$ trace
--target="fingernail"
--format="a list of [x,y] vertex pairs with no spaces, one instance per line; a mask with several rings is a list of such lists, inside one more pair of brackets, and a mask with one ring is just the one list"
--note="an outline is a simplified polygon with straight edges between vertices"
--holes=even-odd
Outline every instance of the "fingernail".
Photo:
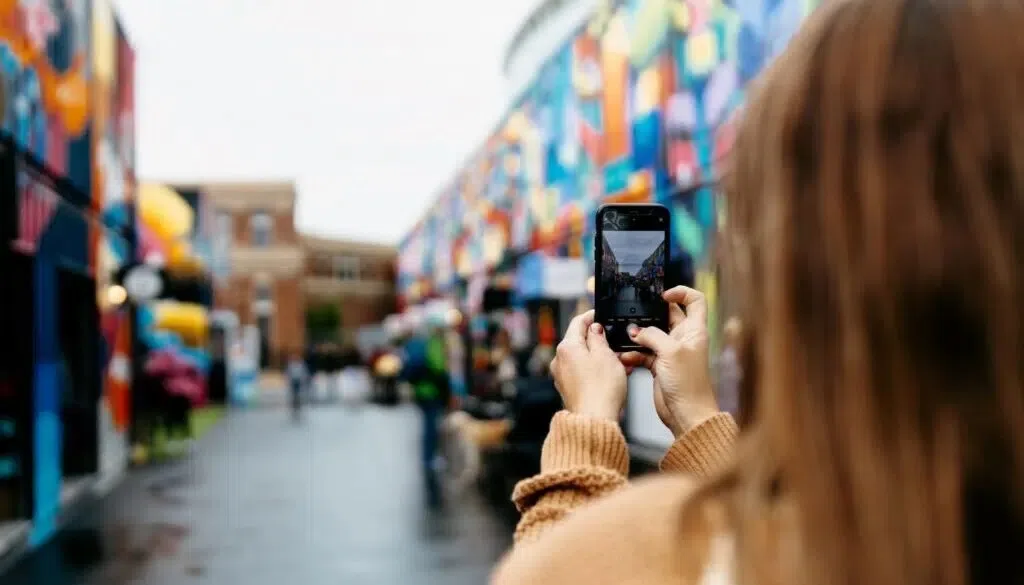
[[592,333],[597,334],[599,335],[603,333],[603,327],[598,323],[593,323],[590,328]]
[[640,327],[636,325],[630,325],[628,328],[628,334],[632,337],[634,337],[639,334],[640,330]]

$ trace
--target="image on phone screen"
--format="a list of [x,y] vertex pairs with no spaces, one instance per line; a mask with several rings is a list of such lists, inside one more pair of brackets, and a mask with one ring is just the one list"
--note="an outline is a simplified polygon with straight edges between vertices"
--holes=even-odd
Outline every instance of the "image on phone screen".
[[661,296],[665,289],[665,270],[668,258],[667,249],[668,242],[667,211],[658,206],[622,206],[605,208],[600,213],[600,234],[595,292],[596,298],[597,318],[605,327],[613,348],[619,350],[638,348],[627,335],[629,325],[666,327],[667,305]]

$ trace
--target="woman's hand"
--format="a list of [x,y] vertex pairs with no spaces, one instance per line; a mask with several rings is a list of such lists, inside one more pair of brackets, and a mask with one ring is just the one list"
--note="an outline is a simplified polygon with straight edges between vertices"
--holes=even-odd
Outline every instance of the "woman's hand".
[[706,301],[704,295],[695,289],[679,286],[664,292],[663,297],[669,304],[670,334],[653,327],[646,328],[632,327],[628,332],[634,341],[652,350],[654,355],[631,352],[621,355],[621,361],[627,367],[643,366],[650,370],[654,378],[654,396],[657,413],[677,439],[719,411],[710,380]]
[[556,387],[561,395],[566,409],[573,413],[590,415],[618,422],[626,397],[626,369],[609,346],[602,326],[594,322],[594,311],[589,311],[575,317],[569,325],[565,336],[556,349],[556,355],[550,364]]

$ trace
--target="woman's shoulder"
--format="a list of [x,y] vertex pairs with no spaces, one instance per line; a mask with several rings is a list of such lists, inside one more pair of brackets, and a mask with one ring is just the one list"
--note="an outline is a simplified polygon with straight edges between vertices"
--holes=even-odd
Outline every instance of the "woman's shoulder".
[[521,544],[505,558],[494,575],[493,582],[502,585],[544,582],[566,584],[676,583],[698,585],[712,576],[715,583],[729,582],[718,569],[728,566],[732,540],[725,521],[725,509],[721,499],[713,497],[694,499],[698,481],[683,475],[662,475],[634,482],[628,488],[581,508],[533,542]]

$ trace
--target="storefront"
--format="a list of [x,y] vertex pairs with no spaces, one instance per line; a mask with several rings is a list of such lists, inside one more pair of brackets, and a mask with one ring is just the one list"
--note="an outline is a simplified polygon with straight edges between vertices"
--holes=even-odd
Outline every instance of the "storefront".
[[125,244],[121,235],[109,231],[80,202],[87,199],[69,180],[56,176],[37,159],[7,139],[3,144],[0,185],[4,201],[15,202],[4,209],[6,232],[3,246],[4,298],[2,317],[5,327],[2,356],[5,392],[3,401],[5,461],[2,522],[31,522],[31,542],[43,542],[53,533],[71,507],[83,498],[98,494],[104,474],[101,459],[102,402],[107,398],[104,371],[115,353],[104,338],[97,299],[97,266],[88,242],[103,239]]
[[[88,0],[66,3],[4,3],[0,15],[0,86],[3,90],[3,127],[0,131],[0,337],[0,567],[20,548],[34,547],[48,540],[76,506],[110,490],[126,468],[130,377],[131,329],[123,291],[112,278],[134,252],[134,217],[131,204],[134,181],[134,57],[109,1]],[[42,30],[30,25],[41,18],[53,25]]]

